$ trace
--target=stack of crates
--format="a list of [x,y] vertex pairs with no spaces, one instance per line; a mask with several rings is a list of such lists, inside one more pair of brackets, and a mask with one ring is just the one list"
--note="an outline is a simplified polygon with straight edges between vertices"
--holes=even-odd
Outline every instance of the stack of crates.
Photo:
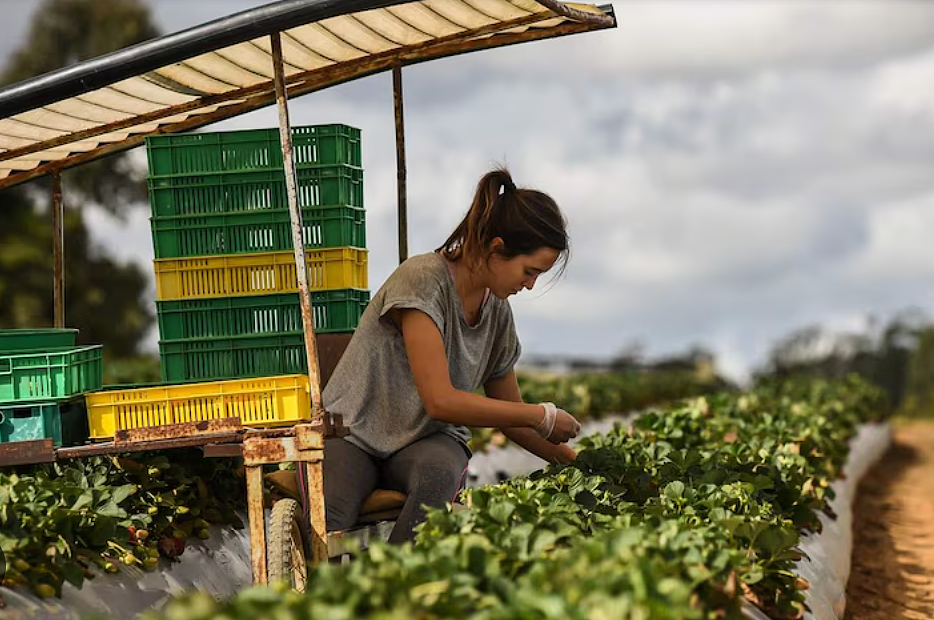
[[55,447],[78,445],[86,441],[89,434],[88,420],[82,393],[101,389],[103,377],[102,345],[76,346],[77,329],[20,329],[0,330],[0,444],[13,442],[51,439]]
[[[168,383],[198,382],[307,373],[302,324],[283,162],[278,129],[150,136],[147,140],[152,233],[154,248],[162,377]],[[293,127],[293,150],[316,333],[353,332],[369,300],[360,130],[343,125]]]

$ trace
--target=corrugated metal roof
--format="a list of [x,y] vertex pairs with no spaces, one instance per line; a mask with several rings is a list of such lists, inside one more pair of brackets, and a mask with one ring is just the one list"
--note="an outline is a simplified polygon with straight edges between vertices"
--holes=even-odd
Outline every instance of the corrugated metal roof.
[[[273,103],[274,91],[271,39],[268,35],[247,39],[84,90],[80,87],[120,67],[104,66],[108,58],[102,56],[69,95],[21,111],[23,98],[56,86],[56,74],[10,87],[0,94],[0,187],[15,184],[46,173],[140,144],[147,134],[188,130]],[[609,7],[528,0],[423,0],[374,8],[305,22],[282,30],[283,63],[291,97],[390,68],[479,49],[615,26]],[[544,3],[575,18],[576,12],[604,18],[602,23],[577,21],[545,7]],[[156,50],[163,52],[157,40],[140,45],[140,54]],[[79,65],[62,72],[61,79],[81,73]],[[179,34],[197,35],[196,28]],[[173,42],[166,36],[163,47]]]

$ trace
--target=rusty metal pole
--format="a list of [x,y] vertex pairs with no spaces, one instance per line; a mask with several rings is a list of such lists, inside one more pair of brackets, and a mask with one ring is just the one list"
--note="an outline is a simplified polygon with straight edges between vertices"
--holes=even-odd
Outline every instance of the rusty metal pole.
[[61,171],[54,171],[52,175],[52,204],[53,238],[53,304],[54,326],[60,328],[65,326],[64,297],[64,270],[63,265],[64,249],[63,226],[63,203],[61,179]]
[[288,204],[292,229],[292,235],[308,370],[310,385],[310,394],[312,405],[312,422],[328,424],[321,400],[320,375],[312,312],[300,209],[298,205],[296,174],[287,101],[280,34],[276,32],[271,35],[280,136],[282,149]]
[[[296,175],[287,102],[287,93],[283,66],[281,36],[277,31],[271,35],[280,135],[285,173],[288,203],[292,228],[293,245],[298,283],[312,407],[312,425],[319,425],[327,436],[331,430],[330,418],[324,410],[321,399],[320,373],[315,336],[300,211],[298,204]],[[313,562],[327,561],[327,541],[322,467],[319,461],[312,464],[307,462],[297,463],[298,467],[304,468],[308,481],[308,496],[304,507],[308,517]]]
[[394,104],[396,144],[398,213],[398,238],[399,260],[400,264],[406,260],[408,256],[407,229],[407,199],[406,176],[405,141],[402,74],[400,64],[394,64],[392,69]]
[[265,519],[263,497],[263,474],[261,465],[249,465],[245,467],[247,490],[248,513],[250,537],[251,563],[254,585],[264,585],[268,583],[267,551],[266,542]]

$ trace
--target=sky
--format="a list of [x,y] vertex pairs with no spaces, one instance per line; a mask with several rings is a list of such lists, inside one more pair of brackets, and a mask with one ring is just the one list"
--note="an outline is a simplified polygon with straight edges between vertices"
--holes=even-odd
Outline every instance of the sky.
[[[773,342],[797,328],[818,323],[833,329],[859,329],[871,315],[884,320],[908,306],[934,312],[934,83],[934,1],[911,0],[615,0],[618,29],[474,53],[404,69],[410,254],[428,251],[440,244],[463,217],[479,176],[496,164],[508,164],[518,184],[551,193],[568,217],[572,248],[565,276],[511,299],[526,354],[607,358],[639,342],[649,356],[667,355],[700,344],[715,353],[720,371],[740,380],[764,361]],[[390,75],[381,74],[297,99],[290,105],[293,125],[342,122],[362,129],[370,288],[375,291],[397,264],[395,217],[395,149]],[[97,241],[115,256],[149,265],[152,255],[147,208],[141,206],[119,222],[94,209],[87,216]],[[165,33],[173,32],[260,4],[249,0],[148,0],[155,20]],[[21,43],[37,0],[0,0],[5,16],[0,26],[0,59]],[[278,123],[274,107],[212,125],[208,130],[272,127]]]

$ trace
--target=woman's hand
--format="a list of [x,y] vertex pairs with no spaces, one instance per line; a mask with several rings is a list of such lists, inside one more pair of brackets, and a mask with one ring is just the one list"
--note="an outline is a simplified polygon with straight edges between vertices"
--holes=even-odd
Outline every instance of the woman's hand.
[[581,427],[580,422],[570,414],[563,409],[557,408],[557,413],[553,430],[547,439],[553,443],[557,444],[561,444],[566,442],[570,439],[577,437]]
[[553,463],[562,464],[567,464],[573,462],[577,457],[577,452],[572,448],[566,444],[559,444],[554,447],[554,452],[552,458],[550,459]]

